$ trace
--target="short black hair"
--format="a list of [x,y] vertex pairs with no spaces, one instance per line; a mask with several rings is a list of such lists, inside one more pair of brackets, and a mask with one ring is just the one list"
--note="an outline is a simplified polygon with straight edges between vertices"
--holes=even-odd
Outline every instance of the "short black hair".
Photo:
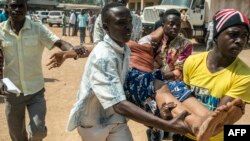
[[170,10],[166,10],[163,16],[164,21],[166,21],[167,17],[170,15],[174,15],[180,18],[181,16],[180,12],[175,9],[168,9]]
[[159,13],[159,17],[163,17],[164,13],[164,11],[160,11]]
[[108,16],[110,12],[109,10],[112,8],[117,7],[123,6],[124,8],[124,5],[120,3],[116,2],[112,2],[104,6],[101,12],[101,18],[103,23],[107,23],[107,22],[109,18],[109,16]]

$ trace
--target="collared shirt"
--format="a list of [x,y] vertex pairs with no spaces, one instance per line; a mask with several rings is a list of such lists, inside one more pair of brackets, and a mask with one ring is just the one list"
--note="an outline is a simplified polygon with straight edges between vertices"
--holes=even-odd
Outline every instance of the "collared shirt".
[[[131,12],[132,18],[132,23],[133,27],[131,35],[131,40],[137,41],[141,38],[142,28],[142,24],[141,20],[139,16],[132,13]],[[95,46],[98,42],[103,41],[104,36],[106,33],[102,26],[102,21],[100,13],[96,20],[94,28],[94,34],[93,36],[94,40],[94,44]]]
[[78,27],[87,27],[88,16],[85,14],[81,15],[80,13],[78,16]]
[[35,22],[30,20],[31,19],[26,18],[23,26],[18,35],[15,34],[11,29],[10,25],[10,21],[8,20],[0,24],[0,39],[3,40],[0,48],[3,50],[5,59],[4,76],[10,79],[21,91],[24,95],[33,94],[41,90],[44,86],[44,81],[41,63],[42,55],[45,45],[48,49],[52,49],[54,43],[60,39],[39,22]]
[[127,121],[125,117],[118,114],[114,112],[113,105],[114,105],[126,99],[124,91],[123,86],[128,68],[130,49],[126,45],[122,47],[117,44],[107,35],[104,37],[104,41],[99,42],[96,46],[92,51],[85,65],[85,68],[80,85],[80,88],[77,95],[77,101],[71,111],[68,125],[67,130],[71,131],[80,126],[86,127],[97,126],[104,126],[109,124],[118,123],[126,123]]

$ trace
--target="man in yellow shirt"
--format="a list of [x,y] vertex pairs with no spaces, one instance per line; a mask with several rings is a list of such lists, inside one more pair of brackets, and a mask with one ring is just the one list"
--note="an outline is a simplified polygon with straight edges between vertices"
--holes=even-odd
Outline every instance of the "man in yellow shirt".
[[[42,72],[41,60],[44,47],[51,49],[55,46],[59,47],[62,50],[68,50],[73,46],[68,43],[60,39],[39,22],[35,22],[27,18],[26,19],[27,5],[26,0],[8,0],[7,3],[9,11],[9,19],[6,21],[0,24],[0,39],[1,41],[0,48],[3,52],[5,62],[4,71],[4,77],[9,78],[17,87],[21,92],[20,96],[16,97],[16,95],[5,91],[1,91],[0,95],[4,96],[6,108],[6,115],[10,136],[13,141],[25,141],[29,140],[34,141],[41,141],[47,134],[47,130],[45,125],[46,105],[44,97],[44,80]],[[29,137],[27,135],[25,125],[25,111],[26,107],[30,118],[30,122],[27,130]],[[54,65],[60,65],[59,63]]]
[[[215,43],[211,51],[191,56],[185,61],[184,68],[184,82],[189,85],[191,89],[194,93],[195,97],[201,102],[209,109],[213,111],[219,106],[236,98],[240,98],[244,101],[248,103],[250,102],[250,97],[249,93],[250,89],[250,69],[238,56],[239,54],[247,43],[249,35],[249,22],[245,16],[237,10],[231,9],[225,9],[220,11],[215,15],[214,20],[214,33],[213,38]],[[225,124],[232,124],[239,120],[244,113],[244,110],[238,110],[238,113],[230,113],[230,111],[228,116],[232,116],[232,118],[225,121]],[[223,133],[218,134],[220,135],[215,136],[210,139],[212,141],[223,141]],[[189,139],[196,140],[191,135],[181,136],[181,141],[191,140]]]

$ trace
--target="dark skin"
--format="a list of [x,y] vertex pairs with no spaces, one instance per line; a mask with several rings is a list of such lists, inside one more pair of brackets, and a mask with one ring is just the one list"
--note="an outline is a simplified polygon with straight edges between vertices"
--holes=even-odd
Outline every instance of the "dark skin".
[[214,49],[209,53],[207,60],[207,64],[208,70],[212,73],[218,72],[219,71],[227,67],[231,64],[233,63],[233,62],[237,57],[247,43],[248,38],[249,34],[245,27],[246,26],[236,26],[228,28],[222,32],[221,33],[215,41]]
[[[167,16],[164,20],[163,27],[163,31],[164,33],[169,39],[167,43],[167,45],[169,45],[171,41],[177,37],[180,31],[181,25],[181,18],[175,15],[171,14]],[[168,79],[173,79],[174,81],[175,77],[175,74],[171,71],[169,72],[165,72],[164,75],[165,79],[170,80]],[[161,66],[162,64],[162,58],[159,57],[161,56],[158,56],[155,58],[159,65]],[[161,39],[162,37],[163,36],[155,35],[156,32],[160,33],[160,29],[156,29],[159,30],[154,33],[151,33],[152,37],[156,36],[155,38],[161,37],[159,38]],[[159,41],[161,40],[156,39],[153,40]]]
[[[217,38],[216,37],[215,42],[213,50],[209,52],[207,59],[207,66],[208,70],[212,73],[215,73],[224,69],[233,63],[235,59],[236,59],[247,43],[249,35],[249,33],[244,25],[237,25],[228,28],[221,32]],[[245,103],[243,103],[238,105],[238,107],[234,107],[234,108],[238,109],[233,111],[235,112],[229,112],[229,116],[234,117],[229,120],[225,123],[230,124],[234,123],[240,119],[243,115],[245,111]],[[234,98],[228,96],[224,96],[221,101],[220,105],[226,104],[226,103],[234,100]]]
[[[26,19],[25,17],[27,10],[27,5],[26,0],[10,0],[6,2],[7,8],[9,12],[9,17],[11,30],[18,36],[20,31],[24,25]],[[54,46],[56,46],[62,50],[64,51],[69,50],[73,47],[71,44],[65,41],[61,40],[57,40],[54,44]],[[3,88],[2,87],[0,95],[6,95],[13,94],[6,91],[5,92]],[[61,64],[57,62],[57,65],[60,66]]]
[[[184,134],[190,131],[186,124],[183,122],[184,118],[188,115],[188,111],[185,111],[176,117],[169,121],[162,119],[151,114],[146,112],[137,106],[130,102],[126,100],[120,102],[113,106],[114,110],[118,113],[124,116],[148,126],[159,128],[164,130],[171,131],[182,134]],[[130,40],[130,36],[132,31],[132,18],[130,12],[126,7],[121,6],[119,7],[111,8],[109,11],[108,17],[109,17],[107,21],[103,21],[103,27],[108,35],[119,45],[122,47]],[[63,52],[56,54],[62,58],[72,58],[76,56],[76,53],[73,51],[69,51],[67,52]],[[57,59],[56,58],[52,58],[52,63],[50,64],[53,69],[53,59]],[[173,108],[174,107],[173,103],[172,105],[167,105]],[[164,111],[170,109],[168,108],[163,108]],[[165,115],[163,116],[167,116],[169,115]]]
[[168,44],[174,39],[178,36],[181,26],[181,18],[175,15],[171,14],[172,15],[168,15],[164,21],[164,34],[169,38],[169,42],[166,44]]
[[113,2],[117,2],[123,4],[125,7],[127,5],[128,1],[129,0],[113,0]]
[[[247,43],[249,36],[249,34],[245,27],[246,26],[235,26],[227,29],[220,34],[215,40],[215,42],[213,50],[209,52],[207,60],[207,66],[208,70],[212,73],[215,73],[227,67],[231,64],[233,63],[233,62],[242,50]],[[229,110],[229,115],[227,115],[233,118],[228,118],[225,122],[225,124],[232,124],[239,120],[243,115],[245,111],[245,104],[244,102],[242,103],[236,103],[234,107]],[[158,29],[150,34],[152,36],[153,40],[158,42],[162,37],[163,28],[158,28]],[[221,99],[220,106],[225,104],[234,100],[234,98],[227,96],[225,96]]]
[[[16,33],[16,35],[19,35],[19,33],[23,26],[25,22],[25,16],[27,12],[27,5],[26,0],[9,0],[7,3],[8,7],[10,22],[10,26],[14,33]],[[68,50],[73,47],[70,43],[69,43],[65,41],[59,40],[55,42],[54,45],[55,46],[59,47],[60,49],[65,51]]]
[[[185,112],[180,115],[176,118],[170,121],[166,121],[153,115],[146,112],[137,106],[126,100],[120,102],[113,106],[114,110],[118,113],[124,116],[129,118],[146,125],[151,126],[165,130],[170,130],[175,132],[179,132],[182,134],[188,131],[186,126],[182,120],[187,114],[187,112]],[[103,26],[106,31],[106,32],[117,44],[122,45],[124,46],[126,42],[128,42],[130,38],[130,35],[132,31],[132,18],[128,9],[124,7],[116,7],[118,8],[114,8],[110,9],[110,13],[108,23],[103,22]]]
[[[50,67],[48,68],[51,69],[56,67],[60,67],[63,62],[68,58],[73,58],[77,57],[77,53],[76,52],[72,50],[73,51],[68,51],[67,53],[63,52],[59,52],[55,53],[50,57],[51,61],[46,65]],[[81,56],[81,58],[83,58],[88,57],[88,56],[90,53],[92,49],[92,48],[83,47],[86,49],[84,55]],[[129,0],[113,0],[113,2],[117,2],[123,4],[125,6],[127,5],[128,1]],[[81,46],[76,46],[77,48]]]

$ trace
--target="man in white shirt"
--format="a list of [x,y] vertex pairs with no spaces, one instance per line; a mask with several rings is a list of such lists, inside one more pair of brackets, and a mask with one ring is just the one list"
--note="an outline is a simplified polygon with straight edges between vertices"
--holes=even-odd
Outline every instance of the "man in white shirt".
[[[69,21],[69,26],[68,35],[71,36],[69,35],[74,36],[75,30],[76,16],[75,11],[73,10],[71,10],[71,13]],[[72,27],[72,34],[70,34],[70,31]]]
[[[27,0],[8,0],[7,2],[10,18],[0,24],[0,38],[1,42],[0,47],[3,53],[4,59],[4,77],[10,79],[21,92],[20,96],[17,97],[16,95],[7,91],[1,87],[0,96],[3,96],[5,101],[5,112],[10,136],[12,141],[40,141],[47,136],[47,129],[45,125],[46,107],[46,102],[44,96],[45,89],[44,86],[44,77],[43,77],[41,61],[44,48],[51,49],[55,46],[59,47],[62,50],[69,50],[72,46],[64,41],[61,40],[44,26],[39,22],[34,21],[26,17],[27,7]],[[25,116],[26,109],[30,118],[29,125],[26,131]],[[54,65],[58,66],[61,64],[56,64]]]
[[[84,73],[80,84],[80,88],[78,92],[77,101],[71,111],[68,127],[68,130],[71,131],[77,128],[78,132],[81,136],[83,141],[133,141],[131,133],[127,125],[127,121],[126,117],[146,125],[151,126],[165,130],[171,130],[179,132],[183,134],[189,130],[182,120],[186,117],[187,112],[184,112],[174,119],[170,121],[165,120],[146,112],[132,103],[126,100],[125,92],[123,87],[128,69],[129,63],[130,50],[126,44],[131,38],[132,24],[132,17],[129,10],[123,5],[119,3],[112,3],[105,6],[102,11],[102,15],[103,27],[107,33],[102,41],[98,43],[91,53],[85,65]],[[53,55],[51,63],[52,65],[54,63],[54,59],[61,62],[68,58],[84,57],[84,54],[75,50],[64,52],[60,52]]]

